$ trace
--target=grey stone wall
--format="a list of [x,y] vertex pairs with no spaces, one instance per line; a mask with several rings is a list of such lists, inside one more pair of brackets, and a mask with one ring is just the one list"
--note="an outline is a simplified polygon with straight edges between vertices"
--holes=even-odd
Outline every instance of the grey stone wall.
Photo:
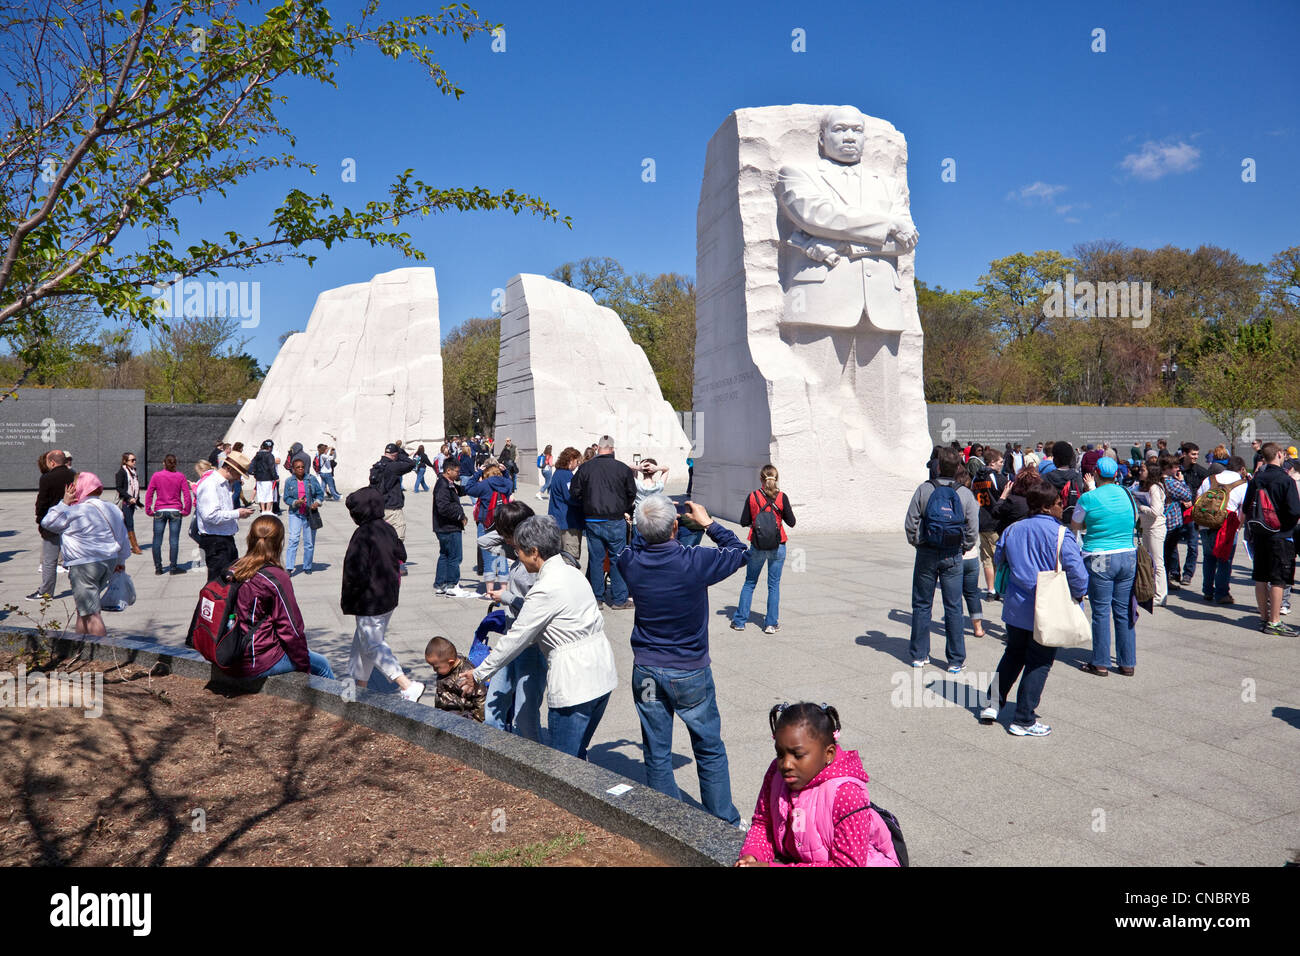
[[[1064,439],[1075,445],[1108,441],[1124,452],[1135,442],[1138,446],[1164,438],[1175,448],[1183,441],[1192,440],[1205,452],[1226,441],[1224,436],[1204,418],[1200,410],[1184,408],[1059,406],[929,404],[928,421],[932,444],[946,444],[954,439],[963,445],[973,441],[995,444],[1000,447],[1009,442],[1032,446],[1039,442]],[[1277,441],[1294,445],[1297,436],[1287,436],[1271,413],[1261,412],[1254,420],[1254,434],[1262,441]],[[1251,447],[1248,440],[1237,444],[1236,453],[1242,454]]]
[[[215,405],[149,404],[145,410],[145,474],[150,475],[163,467],[163,458],[170,453],[177,456],[179,470],[192,480],[195,476],[194,467],[196,462],[209,456],[215,443],[223,437],[238,413],[240,405]],[[246,441],[245,453],[251,458],[256,449],[249,450]]]
[[143,390],[54,389],[24,388],[18,390],[17,397],[0,401],[0,490],[35,490],[40,476],[36,459],[44,451],[57,447],[72,453],[74,470],[94,472],[108,489],[113,487],[123,452],[131,451],[142,458],[145,444],[145,406]]

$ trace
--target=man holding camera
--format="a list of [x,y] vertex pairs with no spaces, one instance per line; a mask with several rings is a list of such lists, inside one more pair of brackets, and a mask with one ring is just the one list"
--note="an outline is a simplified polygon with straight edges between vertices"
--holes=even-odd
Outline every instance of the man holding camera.
[[[741,820],[732,800],[728,764],[708,651],[708,588],[732,574],[744,564],[749,549],[733,533],[714,521],[703,506],[689,501],[681,512],[665,494],[650,494],[637,505],[635,515],[637,538],[617,557],[617,566],[635,600],[635,618],[630,642],[634,652],[633,685],[634,702],[641,725],[648,785],[668,796],[681,799],[671,768],[673,717],[679,715],[689,729],[700,782],[701,801],[709,812],[735,826]],[[676,539],[680,518],[688,516],[718,547],[685,547]]]

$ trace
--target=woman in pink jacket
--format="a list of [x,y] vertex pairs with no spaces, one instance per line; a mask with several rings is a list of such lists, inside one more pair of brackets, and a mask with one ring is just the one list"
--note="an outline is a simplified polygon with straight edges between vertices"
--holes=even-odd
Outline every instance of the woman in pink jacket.
[[178,568],[181,521],[182,517],[189,515],[193,508],[194,500],[190,485],[182,473],[177,470],[177,459],[172,453],[164,457],[164,470],[156,472],[151,476],[144,496],[147,515],[153,517],[153,536],[151,545],[156,575],[165,574],[161,561],[162,543],[165,529],[170,529],[170,573],[175,574],[183,573]]
[[857,752],[839,749],[840,721],[834,707],[809,703],[773,706],[769,718],[778,755],[766,772],[749,831],[736,866],[900,866],[889,828],[871,806],[867,786],[868,779]]
[[226,575],[240,584],[236,600],[235,614],[240,625],[253,631],[247,654],[226,670],[232,677],[255,678],[297,671],[302,671],[332,679],[334,675],[326,657],[308,649],[302,615],[296,602],[291,581],[282,561],[285,532],[282,522],[272,514],[264,514],[253,520],[248,532],[246,554],[227,570]]

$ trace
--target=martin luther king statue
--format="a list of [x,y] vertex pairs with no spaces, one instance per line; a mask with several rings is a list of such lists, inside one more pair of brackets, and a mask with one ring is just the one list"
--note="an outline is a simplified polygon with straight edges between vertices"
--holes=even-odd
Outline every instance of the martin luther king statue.
[[914,286],[914,253],[919,237],[909,209],[906,140],[892,125],[849,106],[794,105],[737,110],[709,142],[698,220],[695,413],[699,432],[695,487],[709,490],[696,498],[730,517],[729,499],[742,502],[763,463],[775,463],[803,528],[816,531],[900,531],[908,500],[925,473],[931,445],[923,391],[922,337]]

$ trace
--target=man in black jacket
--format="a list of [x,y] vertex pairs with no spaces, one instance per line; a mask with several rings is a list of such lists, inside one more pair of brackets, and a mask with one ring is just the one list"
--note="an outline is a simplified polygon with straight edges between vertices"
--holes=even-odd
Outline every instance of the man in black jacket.
[[[1294,481],[1281,466],[1286,457],[1281,445],[1268,441],[1260,450],[1264,464],[1253,476],[1242,505],[1242,511],[1245,517],[1245,532],[1249,537],[1254,556],[1252,574],[1255,585],[1261,632],[1273,636],[1297,636],[1297,629],[1280,621],[1284,589],[1294,584],[1295,558],[1294,531],[1300,518],[1300,496]],[[1259,500],[1260,490],[1266,491],[1280,526],[1276,529],[1267,527]]]
[[506,438],[505,443],[500,452],[498,459],[506,471],[512,482],[512,489],[517,490],[517,476],[519,471],[517,461],[517,446],[514,446],[510,438]]
[[357,616],[349,663],[349,675],[358,687],[365,688],[374,669],[389,681],[395,682],[404,700],[416,701],[422,695],[425,686],[406,677],[386,639],[388,623],[398,603],[400,587],[399,570],[407,559],[404,545],[384,516],[385,502],[377,488],[358,489],[347,497],[345,504],[357,526],[346,551],[342,573],[341,609],[344,614]]
[[43,474],[39,481],[35,509],[36,520],[42,540],[41,584],[38,590],[25,597],[29,600],[39,601],[47,596],[52,598],[55,592],[61,547],[61,535],[41,527],[41,522],[51,508],[62,501],[67,487],[75,479],[75,472],[68,466],[66,453],[55,449],[46,454],[46,462],[50,470]]
[[470,596],[470,592],[462,591],[459,586],[462,551],[462,534],[467,521],[464,507],[460,500],[460,489],[459,485],[460,465],[454,458],[449,457],[444,461],[442,474],[438,478],[433,489],[433,529],[439,543],[439,554],[434,583],[436,593],[455,597]]
[[626,584],[616,562],[627,545],[627,517],[632,512],[636,497],[635,475],[631,468],[614,457],[614,439],[606,434],[598,442],[597,455],[579,468],[570,485],[570,499],[582,505],[589,552],[588,576],[598,603],[605,599],[604,558],[609,554],[610,606],[616,609],[633,608]]
[[267,439],[263,443],[251,462],[250,472],[256,483],[256,500],[261,512],[265,513],[274,510],[279,476],[277,470],[278,462],[273,453],[273,440]]
[[[384,455],[370,468],[369,485],[379,491],[384,503],[384,519],[397,533],[399,540],[404,542],[406,527],[404,515],[404,492],[402,486],[402,477],[416,468],[418,462],[411,458],[397,443],[389,443],[385,448]],[[401,574],[407,574],[403,558]]]
[[1085,492],[1082,475],[1074,467],[1074,449],[1068,441],[1056,441],[1053,447],[1052,459],[1056,467],[1042,477],[1053,486],[1059,494],[1065,490],[1068,482],[1069,489],[1064,502],[1062,522],[1068,527],[1072,518],[1073,508],[1079,497]]

